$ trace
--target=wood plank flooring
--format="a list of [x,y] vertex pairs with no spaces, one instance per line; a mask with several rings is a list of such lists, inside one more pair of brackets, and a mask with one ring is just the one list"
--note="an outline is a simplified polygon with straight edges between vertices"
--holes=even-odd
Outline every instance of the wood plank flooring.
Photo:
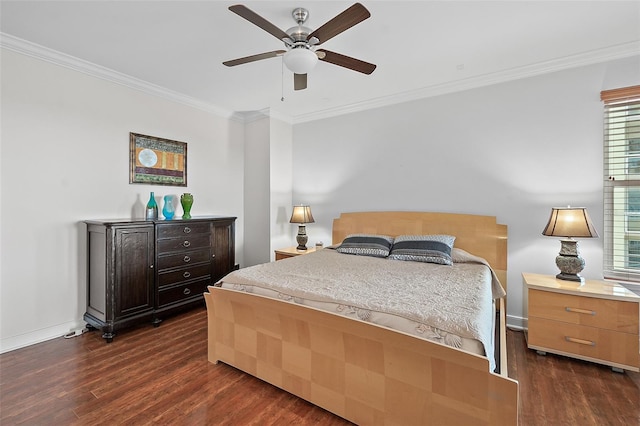
[[[111,344],[106,344],[97,330],[71,339],[60,338],[0,355],[0,425],[145,425],[149,424],[206,425],[312,425],[345,425],[349,422],[226,365],[208,363],[206,355],[206,311],[201,308],[167,319],[158,328],[142,326],[120,332]],[[551,355],[541,356],[526,348],[523,333],[509,330],[508,334],[509,376],[520,381],[520,425],[640,425],[640,373],[618,374],[603,366]]]

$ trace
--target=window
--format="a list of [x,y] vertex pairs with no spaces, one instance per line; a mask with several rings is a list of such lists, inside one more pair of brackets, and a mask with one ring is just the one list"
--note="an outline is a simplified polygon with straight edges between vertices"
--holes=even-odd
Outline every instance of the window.
[[608,278],[631,281],[640,281],[640,86],[636,86],[601,92],[601,99],[605,102],[604,121],[604,180],[604,277]]

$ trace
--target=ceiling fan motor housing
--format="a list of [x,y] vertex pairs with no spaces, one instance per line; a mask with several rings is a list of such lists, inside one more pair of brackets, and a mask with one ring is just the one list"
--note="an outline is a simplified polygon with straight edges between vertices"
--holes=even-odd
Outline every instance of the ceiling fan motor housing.
[[312,31],[311,29],[303,25],[306,21],[309,15],[308,10],[303,8],[297,8],[292,11],[292,16],[298,25],[288,29],[286,32],[290,37],[293,42],[291,45],[289,40],[284,40],[289,47],[301,47],[300,44],[305,44],[308,49],[309,45],[318,43],[308,43],[310,42],[307,38]]
[[[286,32],[291,38],[289,41],[290,44],[292,39],[294,44],[302,44],[300,43],[308,44],[307,37],[313,31],[309,28],[301,25],[289,28]],[[285,43],[287,42],[285,39]]]

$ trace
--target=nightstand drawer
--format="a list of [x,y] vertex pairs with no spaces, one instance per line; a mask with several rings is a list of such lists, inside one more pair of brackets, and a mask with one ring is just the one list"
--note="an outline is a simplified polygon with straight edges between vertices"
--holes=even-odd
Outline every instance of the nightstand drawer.
[[638,335],[618,332],[598,328],[566,323],[529,316],[528,344],[530,348],[556,351],[569,355],[573,354],[589,358],[637,368],[640,363],[640,355],[638,351]]
[[530,289],[528,294],[529,300],[529,317],[537,317],[560,321],[566,323],[582,325],[615,331],[635,334],[636,340],[639,332],[638,321],[638,303],[573,295]]
[[280,253],[276,252],[275,255],[275,259],[276,261],[286,259],[291,257],[295,257],[295,255],[285,254]]

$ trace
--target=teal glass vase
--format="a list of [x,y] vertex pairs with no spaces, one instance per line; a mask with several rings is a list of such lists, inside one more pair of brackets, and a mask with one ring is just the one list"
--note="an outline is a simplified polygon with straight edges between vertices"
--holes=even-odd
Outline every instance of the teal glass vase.
[[185,193],[181,195],[180,199],[183,210],[183,214],[182,218],[185,219],[191,219],[191,213],[190,215],[191,208],[193,204],[193,195],[189,193]]
[[146,220],[157,220],[158,218],[158,207],[155,198],[154,192],[150,192],[150,198],[146,206],[145,219]]
[[173,195],[165,195],[164,198],[164,205],[162,211],[162,213],[166,220],[170,220],[174,217],[175,211],[175,209],[173,205]]

